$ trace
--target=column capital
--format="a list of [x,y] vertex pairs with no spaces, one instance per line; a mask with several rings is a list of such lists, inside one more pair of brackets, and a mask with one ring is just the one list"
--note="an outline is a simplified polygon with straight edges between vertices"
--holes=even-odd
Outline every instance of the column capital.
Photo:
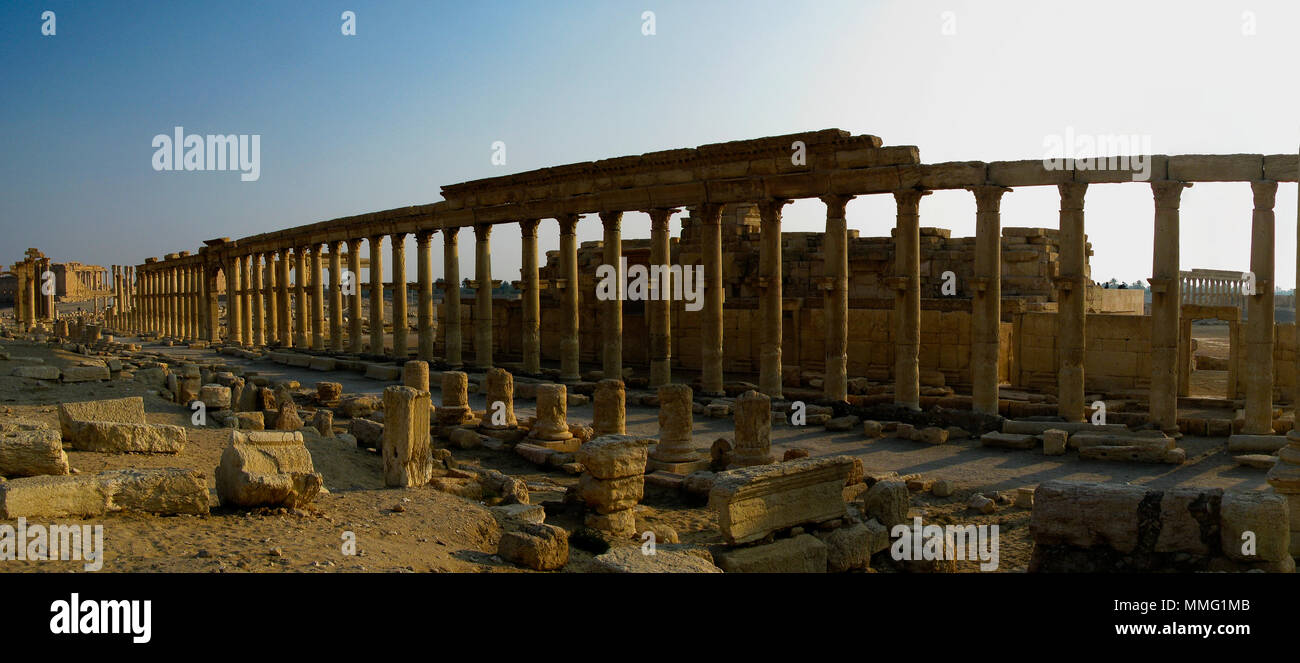
[[668,232],[672,216],[680,211],[676,208],[654,208],[644,211],[651,217],[651,227],[652,231],[663,232]]
[[1180,199],[1183,189],[1190,187],[1192,183],[1172,180],[1158,180],[1150,182],[1157,209],[1165,209],[1178,210],[1180,205]]
[[847,203],[856,197],[852,195],[838,194],[827,194],[820,197],[820,199],[827,207],[827,218],[831,218],[840,219],[845,218],[845,210]]
[[350,252],[355,252],[359,250],[361,243],[365,240],[362,238],[350,238],[346,240]]
[[759,210],[762,221],[772,221],[780,219],[782,208],[791,202],[791,200],[785,199],[765,199],[755,203]]
[[526,219],[520,221],[519,224],[522,236],[528,238],[536,238],[537,231],[540,219]]
[[426,246],[430,243],[432,235],[437,232],[436,229],[421,229],[415,233],[417,244],[421,246]]
[[392,243],[397,244],[404,241],[406,236],[410,233],[400,231],[391,233],[390,236]]
[[1278,182],[1273,180],[1256,180],[1251,182],[1251,186],[1254,198],[1254,207],[1258,210],[1271,210],[1274,206]]
[[478,223],[473,226],[475,235],[477,241],[486,241],[490,236],[493,226],[492,224],[482,223]]
[[930,195],[931,191],[927,189],[901,189],[892,191],[896,201],[897,209],[897,213],[901,215],[906,214],[915,215],[919,213],[919,204],[920,200],[923,196]]
[[999,185],[991,184],[984,184],[967,187],[967,190],[973,193],[977,204],[977,212],[983,211],[992,212],[996,212],[1000,211],[1000,203],[1001,199],[1004,194],[1012,191],[1011,188]]
[[444,242],[452,244],[456,243],[458,238],[458,234],[461,228],[460,226],[453,226],[451,227],[447,227],[442,229],[444,236]]
[[692,220],[698,219],[702,223],[712,225],[716,225],[720,224],[723,205],[718,203],[705,203],[689,208]]
[[598,215],[606,232],[621,232],[621,222],[624,212],[622,211],[600,211]]
[[1084,206],[1084,198],[1089,184],[1085,182],[1066,182],[1058,184],[1058,189],[1061,199],[1061,209],[1066,210],[1082,210]]
[[559,224],[561,235],[576,235],[576,225],[580,216],[575,213],[563,213],[555,218]]
[[381,244],[386,234],[375,234],[368,237],[368,241],[372,244],[376,244],[377,245]]

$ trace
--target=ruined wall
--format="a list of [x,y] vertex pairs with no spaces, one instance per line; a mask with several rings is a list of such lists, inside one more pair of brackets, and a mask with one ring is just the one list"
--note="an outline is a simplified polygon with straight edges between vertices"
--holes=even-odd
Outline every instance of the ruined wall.
[[[1104,391],[1149,388],[1152,372],[1150,361],[1151,316],[1115,314],[1088,315],[1085,324],[1085,389]],[[1015,347],[1015,385],[1030,389],[1052,393],[1057,391],[1058,364],[1056,354],[1057,327],[1056,312],[1027,312],[1017,315]]]

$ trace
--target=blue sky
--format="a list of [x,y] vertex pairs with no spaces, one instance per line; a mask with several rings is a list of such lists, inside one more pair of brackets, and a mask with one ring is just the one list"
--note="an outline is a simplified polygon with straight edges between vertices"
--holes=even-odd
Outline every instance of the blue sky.
[[[565,163],[829,127],[882,136],[887,144],[917,144],[924,162],[1041,158],[1045,136],[1065,133],[1149,136],[1155,153],[1294,152],[1300,142],[1294,44],[1300,43],[1300,3],[1266,2],[839,1],[437,2],[80,2],[12,0],[0,6],[0,135],[6,156],[0,160],[0,262],[11,263],[32,245],[56,259],[118,265],[197,246],[212,237],[235,237],[347,215],[439,200],[439,185]],[[1095,278],[1143,279],[1150,273],[1152,202],[1148,186],[1094,186],[1087,196]],[[1182,267],[1246,269],[1249,252],[1250,190],[1243,185],[1197,185],[1183,197]],[[192,133],[261,134],[261,178],[246,184],[234,173],[153,171],[151,139],[177,125]],[[1056,192],[1029,187],[1004,198],[1004,225],[1056,227]],[[1282,184],[1277,199],[1278,286],[1295,283],[1296,184]],[[974,234],[974,203],[966,192],[939,192],[922,201],[922,223]],[[864,235],[886,236],[893,223],[893,200],[877,195],[849,204],[849,225]],[[495,277],[517,279],[519,237],[504,228],[493,234]],[[787,207],[785,230],[820,230],[825,208],[816,200]],[[649,218],[629,213],[624,236],[648,237]],[[558,248],[557,226],[549,220],[540,229],[541,250]],[[580,240],[600,239],[600,223],[592,218],[579,225]],[[340,34],[344,10],[356,12],[357,36]],[[42,11],[55,11],[57,35],[41,35]],[[490,164],[492,142],[506,143],[507,165]],[[654,11],[656,35],[641,34],[644,11]],[[473,274],[473,252],[462,251],[462,274]]]

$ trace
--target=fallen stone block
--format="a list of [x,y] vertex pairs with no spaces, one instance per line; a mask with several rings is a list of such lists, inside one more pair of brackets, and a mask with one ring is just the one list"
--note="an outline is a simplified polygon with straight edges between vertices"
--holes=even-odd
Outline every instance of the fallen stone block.
[[560,453],[553,449],[548,448],[528,443],[520,443],[515,445],[514,450],[516,454],[533,463],[539,465],[547,465],[549,458],[553,455]]
[[772,543],[740,548],[736,548],[715,552],[715,564],[727,573],[825,573],[827,569],[828,546],[812,535],[803,534],[792,538],[779,540]]
[[1039,435],[1050,429],[1062,430],[1070,434],[1089,432],[1100,433],[1128,433],[1128,428],[1123,424],[1094,424],[1087,422],[1053,422],[1029,421],[1008,419],[1003,421],[1001,433]]
[[588,473],[584,473],[580,478],[578,488],[580,497],[587,506],[602,514],[634,508],[644,496],[644,477],[640,475],[615,479],[599,479]]
[[0,425],[0,476],[21,477],[44,475],[65,475],[69,473],[68,459],[63,449],[61,436],[57,430],[42,428],[20,430],[16,425]]
[[524,523],[541,524],[545,521],[545,509],[540,505],[535,505],[520,503],[489,507],[489,511],[503,528]]
[[59,368],[52,366],[19,366],[12,369],[11,374],[13,377],[37,379],[40,380],[57,380],[61,377],[61,372]]
[[199,390],[197,399],[202,402],[208,410],[216,410],[227,409],[231,407],[233,398],[231,388],[217,384],[208,384],[202,386]]
[[536,570],[556,570],[567,564],[569,555],[568,534],[564,529],[552,525],[527,523],[517,529],[503,533],[498,546],[498,555],[510,562]]
[[860,418],[855,415],[847,415],[842,417],[832,418],[825,422],[824,426],[827,431],[849,431],[854,429],[860,422]]
[[162,514],[208,514],[208,494],[204,474],[191,470],[173,468],[116,470],[94,475],[40,476],[15,479],[0,483],[0,518],[12,519],[20,517],[37,518],[90,517],[123,510],[134,510]]
[[1227,448],[1229,452],[1272,453],[1277,451],[1287,444],[1287,439],[1285,435],[1257,435],[1235,434],[1229,437]]
[[1034,434],[1018,434],[995,432],[984,433],[980,438],[981,446],[1014,449],[1032,449],[1037,446],[1038,441]]
[[426,485],[432,476],[430,426],[430,392],[404,386],[392,386],[384,390],[385,423],[382,444],[385,485],[391,487],[409,487]]
[[379,423],[369,419],[359,418],[352,420],[349,427],[349,433],[356,438],[358,446],[372,448],[380,448],[382,441],[384,430],[384,424]]
[[719,525],[724,540],[730,544],[744,543],[761,539],[778,530],[807,523],[818,523],[842,517],[846,514],[842,493],[846,478],[853,469],[852,459],[844,456],[803,459],[771,465],[758,465],[730,470],[716,474],[709,498],[709,506],[717,512]]
[[93,421],[76,424],[69,444],[77,450],[107,453],[152,453],[175,454],[182,451],[187,440],[186,429],[180,426],[106,422]]
[[401,367],[392,365],[382,364],[368,364],[364,374],[364,378],[383,381],[398,381],[401,379],[402,371]]
[[1158,447],[1130,445],[1118,445],[1116,446],[1090,446],[1079,449],[1079,457],[1083,459],[1132,462],[1165,463],[1168,449]]
[[60,431],[64,439],[71,439],[76,424],[82,422],[105,422],[147,424],[142,397],[137,396],[124,398],[81,402],[63,403],[59,406]]
[[614,479],[644,475],[646,467],[650,440],[629,435],[604,435],[582,445],[575,454],[575,460],[583,465],[586,471],[597,479]]
[[673,549],[663,545],[657,545],[653,554],[643,554],[640,547],[625,547],[615,548],[594,558],[592,572],[599,573],[722,573],[722,570],[712,563],[711,556]]
[[[1219,510],[1220,522],[1221,548],[1227,557],[1240,561],[1282,561],[1290,556],[1291,526],[1287,495],[1258,491],[1224,492]],[[1253,552],[1245,545],[1248,541],[1253,544]]]
[[272,431],[252,432],[232,431],[229,442],[222,454],[220,464],[216,471],[216,484],[218,496],[222,505],[240,507],[271,506],[297,507],[309,503],[322,488],[322,476],[314,471],[310,452],[305,448],[302,433]]
[[348,418],[358,418],[365,417],[381,409],[382,405],[381,401],[377,398],[373,396],[354,396],[342,400],[339,408],[341,413]]
[[61,378],[64,383],[71,383],[107,380],[111,379],[111,374],[106,365],[94,365],[92,366],[70,366],[63,368]]
[[1044,455],[1065,455],[1068,444],[1068,432],[1058,429],[1048,429],[1042,433],[1043,447],[1043,451]]
[[1265,454],[1241,454],[1234,456],[1234,461],[1240,466],[1267,470],[1272,468],[1278,462],[1278,457],[1273,455]]
[[1150,431],[1149,434],[1142,434],[1124,433],[1120,434],[1108,433],[1077,433],[1069,436],[1068,443],[1069,448],[1082,449],[1101,446],[1113,447],[1128,446],[1165,450],[1175,447],[1175,440],[1157,431]]
[[825,544],[827,549],[827,572],[836,573],[869,568],[874,534],[866,524],[859,523],[853,525],[836,528],[827,532],[817,532],[815,536]]
[[863,496],[863,507],[865,515],[875,518],[887,527],[892,529],[896,525],[908,522],[908,513],[910,509],[910,493],[904,480],[883,480],[874,482]]

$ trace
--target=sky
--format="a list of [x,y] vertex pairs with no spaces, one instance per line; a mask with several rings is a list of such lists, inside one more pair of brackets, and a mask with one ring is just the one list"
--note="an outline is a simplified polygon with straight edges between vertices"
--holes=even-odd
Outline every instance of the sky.
[[[1135,151],[1161,154],[1294,153],[1300,145],[1300,89],[1292,75],[1300,42],[1300,2],[1177,1],[927,0],[690,1],[382,2],[88,2],[9,0],[0,5],[0,260],[8,266],[33,246],[55,260],[114,265],[199,247],[205,239],[243,236],[382,209],[436,202],[442,185],[574,162],[832,127],[882,137],[886,145],[918,145],[922,161],[1041,159],[1052,136],[1134,137]],[[1153,203],[1149,185],[1091,185],[1085,203],[1094,279],[1145,280],[1151,271]],[[1181,268],[1248,270],[1252,200],[1249,184],[1197,184],[1182,195]],[[238,171],[155,171],[155,135],[183,133],[260,136],[260,172],[256,181],[242,181]],[[1003,197],[1003,226],[1058,227],[1059,198],[1053,187],[1025,187]],[[973,236],[976,205],[967,191],[943,191],[922,199],[921,223]],[[1277,286],[1295,285],[1297,187],[1283,182],[1276,205]],[[866,236],[888,236],[896,211],[891,196],[866,196],[848,204],[848,226]],[[505,227],[492,234],[494,278],[518,279],[519,236]],[[812,199],[785,208],[784,231],[822,231],[825,207]],[[624,238],[649,237],[649,217],[629,212],[623,222]],[[539,230],[540,251],[559,249],[557,222],[545,219]],[[579,241],[600,240],[601,223],[589,216],[578,225]],[[474,274],[474,252],[461,248],[461,274]],[[355,35],[343,35],[344,12],[353,12]],[[505,164],[492,162],[496,142],[505,144]],[[440,275],[442,255],[435,241],[434,270]]]

